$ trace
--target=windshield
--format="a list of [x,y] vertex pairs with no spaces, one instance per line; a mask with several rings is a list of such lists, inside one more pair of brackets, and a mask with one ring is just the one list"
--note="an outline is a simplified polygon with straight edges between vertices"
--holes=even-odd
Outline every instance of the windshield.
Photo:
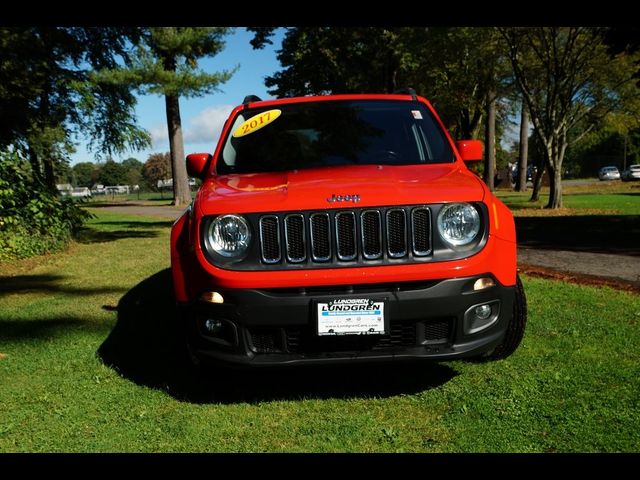
[[270,172],[343,165],[403,165],[454,162],[454,155],[446,137],[428,109],[422,103],[406,101],[372,100],[354,101],[329,101],[296,103],[243,111],[236,117],[216,166],[217,174]]

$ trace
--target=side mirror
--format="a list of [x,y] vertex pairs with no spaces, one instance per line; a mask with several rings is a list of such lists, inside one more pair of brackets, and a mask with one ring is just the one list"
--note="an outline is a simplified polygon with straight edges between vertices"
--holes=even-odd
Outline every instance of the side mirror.
[[204,175],[206,166],[207,166],[211,158],[211,155],[207,153],[195,153],[187,155],[186,160],[187,172],[189,176],[202,179]]
[[456,142],[456,146],[459,153],[463,161],[468,162],[473,162],[482,160],[483,154],[483,145],[481,141],[477,140],[462,140]]

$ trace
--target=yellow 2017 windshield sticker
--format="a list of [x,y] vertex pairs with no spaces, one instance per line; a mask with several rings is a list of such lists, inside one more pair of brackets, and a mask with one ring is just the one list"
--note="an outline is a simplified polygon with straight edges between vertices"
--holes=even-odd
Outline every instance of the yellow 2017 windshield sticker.
[[251,134],[276,120],[282,113],[280,109],[273,109],[254,116],[245,121],[233,132],[232,136],[236,138]]

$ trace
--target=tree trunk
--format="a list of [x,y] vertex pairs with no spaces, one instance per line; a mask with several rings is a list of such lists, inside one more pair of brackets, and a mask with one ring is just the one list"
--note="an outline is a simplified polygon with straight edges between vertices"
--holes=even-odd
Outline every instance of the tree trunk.
[[30,144],[28,147],[28,155],[32,170],[35,177],[42,181],[43,180],[43,176],[39,158],[34,148]]
[[179,206],[188,205],[191,201],[191,197],[186,169],[179,103],[179,97],[176,95],[165,95],[166,110],[170,149],[174,196],[173,205]]
[[56,184],[55,172],[54,161],[51,157],[51,155],[45,155],[43,159],[44,173],[45,183],[51,191],[57,191]]
[[472,139],[476,136],[474,134],[479,124],[482,120],[482,108],[477,108],[472,116],[469,108],[465,108],[460,111],[458,119],[458,127],[457,133],[458,139],[463,140]]
[[561,173],[561,168],[555,168],[549,164],[550,191],[548,203],[545,208],[552,209],[562,208],[563,206],[562,192]]
[[[28,147],[28,154],[30,163],[35,177],[45,184],[45,186],[53,192],[57,192],[56,184],[55,167],[54,160],[48,148],[36,148],[31,143]],[[39,140],[36,144],[41,143]]]
[[556,131],[549,135],[551,142],[547,145],[546,152],[547,165],[549,173],[550,185],[549,201],[545,208],[552,209],[563,208],[562,189],[562,168],[564,156],[567,147],[566,130],[560,128],[560,132]]
[[543,165],[537,170],[535,178],[533,184],[534,182],[533,188],[532,195],[529,201],[533,202],[537,202],[539,199],[539,195],[541,187],[542,181],[543,176],[547,166],[543,163]]
[[495,174],[495,131],[496,109],[496,100],[494,91],[490,91],[489,96],[485,133],[485,155],[484,180],[491,191],[495,190],[494,182]]
[[520,128],[519,160],[518,163],[518,174],[516,184],[516,190],[520,192],[526,192],[527,188],[527,178],[528,156],[528,113],[524,100],[522,104]]

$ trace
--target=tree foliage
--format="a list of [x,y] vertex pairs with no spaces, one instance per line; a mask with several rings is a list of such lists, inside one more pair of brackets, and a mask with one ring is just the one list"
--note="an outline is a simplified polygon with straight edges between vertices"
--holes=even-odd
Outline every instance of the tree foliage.
[[44,27],[2,27],[0,33],[0,105],[3,114],[0,118],[0,149],[12,145],[23,157],[29,159],[35,175],[41,178],[51,189],[55,188],[55,179],[61,165],[67,161],[74,148],[73,142],[76,137],[86,137],[89,142],[89,149],[99,155],[109,155],[123,152],[129,148],[140,149],[149,145],[149,135],[136,125],[134,114],[135,97],[126,86],[102,82],[92,74],[93,69],[113,67],[128,60],[128,42],[136,40],[139,35],[138,28]]
[[71,167],[71,174],[70,183],[78,187],[92,187],[97,180],[97,170],[96,165],[92,162],[79,162]]
[[156,153],[149,156],[142,169],[142,175],[148,186],[154,190],[156,189],[158,180],[166,180],[171,178],[171,157],[169,152],[164,153]]
[[113,160],[109,159],[100,167],[98,179],[99,183],[110,186],[123,185],[128,185],[128,170],[124,165]]
[[33,175],[28,164],[14,153],[1,153],[0,158],[0,260],[27,257],[54,251],[61,248],[91,215],[81,208],[69,197],[62,197],[45,186],[43,182]]

